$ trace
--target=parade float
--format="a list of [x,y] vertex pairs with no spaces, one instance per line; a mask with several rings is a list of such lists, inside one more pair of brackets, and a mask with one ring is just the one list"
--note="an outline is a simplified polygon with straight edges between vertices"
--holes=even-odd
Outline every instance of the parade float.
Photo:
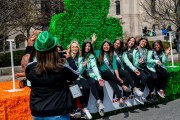
[[[75,38],[82,44],[85,39],[90,38],[93,33],[96,33],[97,37],[96,42],[94,46],[97,50],[105,38],[108,38],[112,42],[115,38],[119,37],[123,38],[123,33],[121,25],[118,19],[110,17],[111,18],[107,17],[109,10],[110,0],[86,0],[86,2],[83,0],[64,0],[66,11],[65,13],[60,13],[53,16],[50,22],[49,30],[51,34],[59,38],[59,42],[65,49],[71,40]],[[0,82],[0,120],[32,120],[29,105],[30,88],[28,87],[22,88],[22,91],[16,91],[19,87],[19,80],[14,80],[6,82]],[[174,66],[180,66],[180,63],[175,63],[172,60],[173,64],[168,62],[167,66],[172,66],[167,68],[168,69],[169,77],[168,83],[165,92],[167,98],[163,99],[159,98],[159,100],[156,104],[170,101],[176,99],[180,97],[180,67],[171,67]],[[125,111],[142,107],[142,105],[138,105],[134,99],[133,95],[127,98],[126,97],[123,99],[129,100],[133,106],[129,108],[124,107],[120,108],[118,105],[118,101],[114,95],[112,89],[106,81],[104,90],[105,96],[104,102],[106,114],[110,115]],[[91,94],[88,106],[89,110],[93,113],[93,119],[100,117],[99,114],[96,114],[97,110],[95,104],[95,100]],[[147,107],[152,104],[145,103],[143,107]],[[14,92],[9,92],[10,88],[14,90]],[[145,95],[147,95],[147,90],[146,88]]]

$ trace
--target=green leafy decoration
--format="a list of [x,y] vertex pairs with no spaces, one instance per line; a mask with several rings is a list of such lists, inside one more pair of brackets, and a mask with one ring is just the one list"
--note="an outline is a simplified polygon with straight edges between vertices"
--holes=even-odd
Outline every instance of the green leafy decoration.
[[122,28],[118,19],[112,17],[108,18],[107,17],[109,10],[110,1],[108,0],[64,0],[64,4],[66,9],[66,13],[61,13],[54,15],[51,19],[49,29],[51,34],[57,37],[58,37],[60,43],[65,49],[72,39],[76,38],[79,42],[81,46],[83,42],[86,38],[91,38],[91,34],[96,33],[97,37],[95,48],[98,49],[104,40],[106,38],[107,38],[111,41],[115,41],[113,40],[118,37],[122,37],[123,33]]

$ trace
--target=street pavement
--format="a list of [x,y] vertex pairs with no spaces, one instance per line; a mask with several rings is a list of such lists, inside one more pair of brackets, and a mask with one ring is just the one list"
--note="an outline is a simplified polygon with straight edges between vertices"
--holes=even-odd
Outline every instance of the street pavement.
[[[124,113],[119,113],[119,114],[107,117],[104,118],[104,120],[176,120],[180,120],[180,99],[179,99],[172,101],[165,104],[160,104],[153,107],[151,107],[140,109],[136,109],[136,110]],[[102,117],[101,119],[98,120],[103,120]]]

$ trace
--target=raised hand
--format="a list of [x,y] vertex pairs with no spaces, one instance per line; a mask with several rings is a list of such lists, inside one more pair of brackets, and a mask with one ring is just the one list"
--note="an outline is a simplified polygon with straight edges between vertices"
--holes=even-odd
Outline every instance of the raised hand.
[[39,33],[43,31],[39,30],[35,30],[35,32],[34,30],[32,34],[29,38],[28,41],[27,46],[33,46],[36,39]]
[[96,41],[97,37],[95,33],[93,33],[92,38],[91,44],[92,42],[92,44]]

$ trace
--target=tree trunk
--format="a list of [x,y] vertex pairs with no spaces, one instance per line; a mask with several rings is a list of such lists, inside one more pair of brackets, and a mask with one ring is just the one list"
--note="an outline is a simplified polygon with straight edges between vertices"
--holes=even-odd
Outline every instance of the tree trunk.
[[6,49],[5,51],[6,43],[6,35],[4,31],[3,43],[3,52],[5,55]]
[[3,39],[3,52],[5,55],[5,39]]
[[26,30],[27,34],[27,42],[30,36],[30,28],[29,28]]

